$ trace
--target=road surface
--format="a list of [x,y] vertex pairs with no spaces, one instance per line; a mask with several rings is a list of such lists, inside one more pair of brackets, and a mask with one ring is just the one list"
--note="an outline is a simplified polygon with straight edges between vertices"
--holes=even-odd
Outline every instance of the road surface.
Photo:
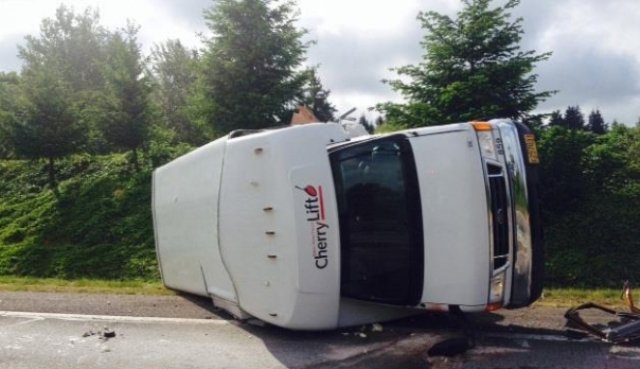
[[640,369],[640,346],[615,346],[588,339],[570,340],[564,337],[563,309],[537,308],[472,316],[476,325],[476,346],[464,353],[450,358],[429,356],[427,351],[435,344],[451,337],[462,337],[461,322],[447,315],[429,314],[382,325],[382,332],[369,326],[325,332],[294,332],[267,325],[261,326],[258,321],[240,323],[212,309],[209,300],[182,296],[132,296],[23,293],[0,293],[0,369],[123,368],[343,368],[409,368],[538,369],[583,368]]

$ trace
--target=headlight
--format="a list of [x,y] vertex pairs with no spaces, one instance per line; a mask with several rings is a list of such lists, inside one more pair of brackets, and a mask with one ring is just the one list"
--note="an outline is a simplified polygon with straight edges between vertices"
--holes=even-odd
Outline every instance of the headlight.
[[488,303],[491,304],[502,303],[504,295],[504,272],[493,277],[491,281],[489,295]]
[[483,156],[492,159],[497,160],[496,153],[496,148],[495,141],[493,137],[492,128],[493,127],[491,124],[484,122],[473,122],[471,123],[476,132],[480,149]]
[[495,161],[496,157],[495,144],[492,133],[491,131],[480,131],[482,132],[477,132],[478,140],[482,155],[488,158],[494,159]]

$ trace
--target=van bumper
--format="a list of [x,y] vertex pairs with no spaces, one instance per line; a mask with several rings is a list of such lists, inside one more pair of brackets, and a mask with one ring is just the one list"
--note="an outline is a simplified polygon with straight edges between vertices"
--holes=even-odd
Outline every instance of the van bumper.
[[514,229],[513,236],[511,291],[509,301],[503,306],[510,309],[525,307],[531,304],[539,298],[542,292],[543,282],[544,258],[543,241],[540,214],[538,161],[532,134],[529,128],[522,124],[509,121],[497,121],[503,143],[505,160],[509,174],[509,180],[513,212],[512,224]]

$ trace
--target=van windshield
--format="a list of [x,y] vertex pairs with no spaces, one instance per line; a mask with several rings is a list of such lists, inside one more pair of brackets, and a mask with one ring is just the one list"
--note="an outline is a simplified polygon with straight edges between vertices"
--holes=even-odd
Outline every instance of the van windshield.
[[341,262],[341,295],[357,299],[402,305],[416,305],[420,301],[423,284],[423,235],[420,197],[415,164],[410,144],[403,134],[350,145],[331,152],[330,157],[336,190],[340,222]]

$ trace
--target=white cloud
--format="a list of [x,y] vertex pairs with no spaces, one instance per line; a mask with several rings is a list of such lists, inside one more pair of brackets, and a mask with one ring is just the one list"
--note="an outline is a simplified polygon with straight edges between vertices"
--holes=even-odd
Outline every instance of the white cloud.
[[52,15],[57,6],[54,2],[43,0],[24,1],[18,0],[4,0],[0,2],[0,42],[17,34],[21,35],[34,32],[38,30],[41,19]]
[[[100,15],[101,24],[111,29],[124,27],[128,19],[141,26],[139,34],[139,41],[143,44],[146,51],[155,43],[171,38],[178,38],[188,45],[193,46],[199,46],[199,40],[196,35],[197,27],[173,16],[168,8],[159,5],[157,1],[151,0],[65,0],[64,4],[72,8],[78,13],[89,7],[97,9]],[[0,44],[9,39],[17,39],[16,35],[38,35],[41,23],[44,18],[50,18],[55,16],[55,12],[61,3],[49,0],[0,0]],[[7,62],[0,61],[0,67]]]
[[546,9],[544,20],[540,19],[536,32],[531,35],[526,35],[528,44],[540,51],[554,51],[551,60],[540,64],[536,71],[539,75],[539,89],[556,89],[560,92],[539,106],[541,111],[549,111],[553,109],[565,110],[568,105],[579,105],[586,116],[592,109],[600,109],[607,121],[615,119],[630,124],[635,122],[640,114],[640,109],[637,103],[640,98],[640,29],[637,25],[637,20],[640,16],[640,8],[634,0],[612,0],[605,2],[597,0],[572,0],[545,4],[539,4],[541,9]]
[[327,34],[367,34],[371,36],[381,34],[396,33],[405,28],[408,19],[414,19],[420,7],[420,2],[416,0],[400,0],[377,2],[374,6],[370,0],[353,0],[349,1],[339,0],[302,0],[299,4],[303,10],[302,17],[302,22],[313,25],[314,32],[320,35]]
[[540,46],[553,49],[562,48],[572,44],[602,49],[612,53],[628,53],[638,55],[640,43],[640,28],[637,21],[640,17],[640,8],[637,2],[632,0],[591,1],[577,0],[561,2],[555,7],[551,8],[550,16],[553,23],[546,30],[540,40]]

